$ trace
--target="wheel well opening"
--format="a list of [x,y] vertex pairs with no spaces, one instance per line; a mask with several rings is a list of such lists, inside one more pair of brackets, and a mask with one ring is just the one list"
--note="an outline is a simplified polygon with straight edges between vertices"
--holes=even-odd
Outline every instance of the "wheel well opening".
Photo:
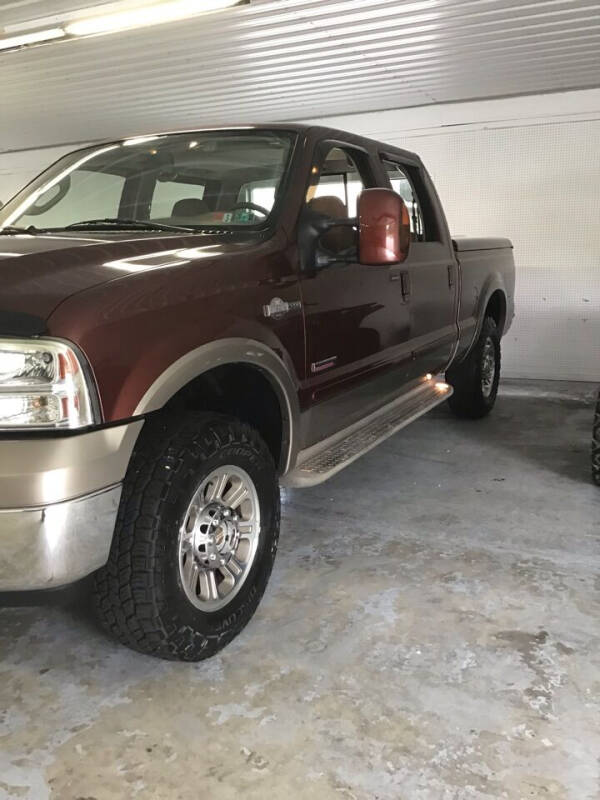
[[488,302],[486,310],[486,316],[491,316],[494,320],[499,331],[502,335],[506,317],[506,303],[504,295],[501,290],[496,290],[491,296]]
[[270,380],[260,368],[241,364],[230,364],[213,368],[194,379],[173,396],[165,406],[166,410],[182,413],[189,411],[211,411],[232,416],[253,427],[258,431],[269,448],[278,469],[283,469],[288,444],[285,414],[285,404],[281,402],[276,390]]

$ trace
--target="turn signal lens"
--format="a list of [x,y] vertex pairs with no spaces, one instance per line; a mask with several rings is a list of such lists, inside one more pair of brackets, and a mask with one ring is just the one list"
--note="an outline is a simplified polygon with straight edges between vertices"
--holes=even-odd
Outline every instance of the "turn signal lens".
[[33,424],[42,425],[56,425],[60,420],[62,415],[60,397],[53,395],[2,394],[0,396],[0,424],[23,427]]

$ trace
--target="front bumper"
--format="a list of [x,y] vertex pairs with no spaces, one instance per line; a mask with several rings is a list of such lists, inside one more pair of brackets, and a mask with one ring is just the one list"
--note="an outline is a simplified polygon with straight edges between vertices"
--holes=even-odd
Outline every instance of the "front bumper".
[[78,499],[34,509],[8,510],[0,511],[0,591],[19,591],[43,589],[66,585],[86,576],[106,563],[110,549],[121,492],[120,484],[104,491]]
[[143,421],[124,425],[60,438],[9,439],[0,441],[0,591],[15,591],[45,589],[66,585],[84,577],[105,564],[108,558],[121,494],[121,485]]

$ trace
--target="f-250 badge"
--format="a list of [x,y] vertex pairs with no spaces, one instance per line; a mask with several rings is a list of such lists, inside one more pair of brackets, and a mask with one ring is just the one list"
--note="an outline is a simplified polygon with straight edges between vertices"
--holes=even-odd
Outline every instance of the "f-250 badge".
[[278,297],[276,297],[271,300],[269,304],[263,306],[263,313],[266,318],[272,318],[277,319],[282,317],[291,312],[300,311],[302,306],[300,301],[287,302]]

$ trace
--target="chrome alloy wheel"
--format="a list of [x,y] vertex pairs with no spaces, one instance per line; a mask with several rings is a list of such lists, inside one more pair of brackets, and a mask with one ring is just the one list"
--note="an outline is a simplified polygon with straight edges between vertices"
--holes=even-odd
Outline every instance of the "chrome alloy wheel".
[[188,598],[196,608],[206,612],[216,611],[227,605],[240,590],[250,571],[256,555],[260,533],[260,511],[257,491],[251,478],[244,470],[236,466],[228,465],[218,468],[202,481],[192,498],[179,531],[179,567],[181,582]]
[[482,356],[481,369],[481,388],[483,397],[487,399],[491,396],[494,384],[496,373],[496,353],[493,340],[489,337],[487,337],[484,344]]

